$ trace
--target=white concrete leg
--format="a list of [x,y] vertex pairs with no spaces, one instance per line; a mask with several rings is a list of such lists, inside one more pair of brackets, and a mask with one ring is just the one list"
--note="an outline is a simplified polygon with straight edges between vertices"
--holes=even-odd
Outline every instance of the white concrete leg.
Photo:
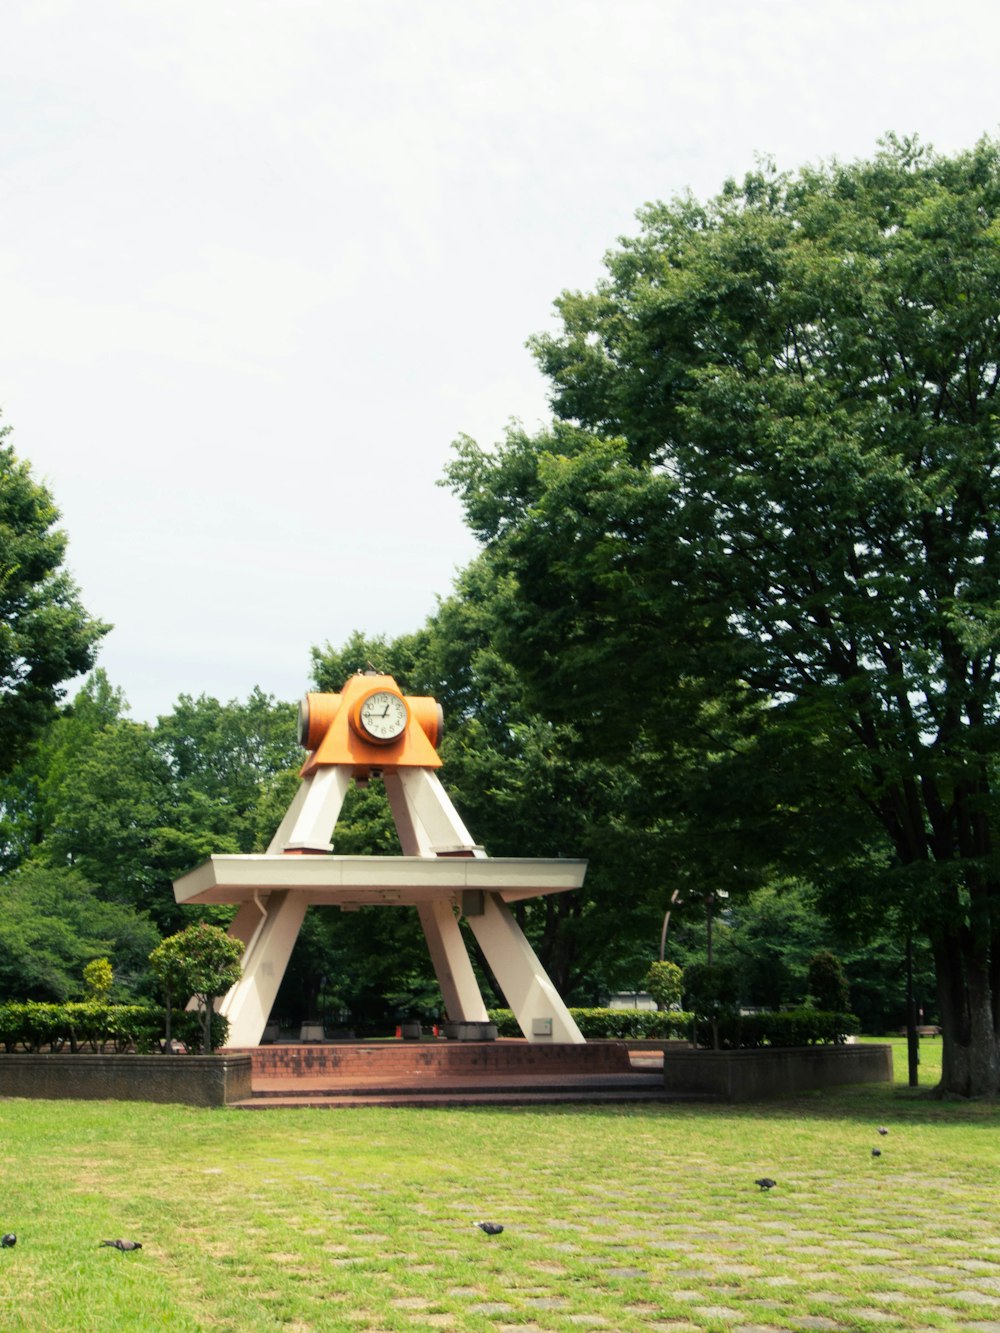
[[439,899],[430,903],[418,905],[418,915],[425,934],[431,959],[442,994],[448,1019],[453,1022],[488,1022],[486,1006],[474,974],[459,924],[448,901]]
[[417,820],[408,800],[398,772],[384,774],[383,782],[403,854],[411,856],[434,856],[433,851],[423,825]]
[[400,768],[396,776],[415,828],[424,830],[423,842],[427,850],[421,854],[452,854],[461,851],[481,858],[486,854],[473,840],[437,776],[432,770],[417,768]]
[[305,895],[279,891],[271,893],[266,903],[266,918],[243,962],[243,975],[218,1006],[219,1011],[230,1020],[230,1028],[227,1044],[234,1047],[251,1047],[259,1044],[306,911]]
[[228,929],[228,933],[231,937],[240,941],[246,949],[266,913],[266,904],[267,896],[266,892],[259,908],[255,902],[251,901],[240,904],[236,914]]
[[335,765],[317,769],[303,780],[305,794],[281,850],[331,851],[334,847],[330,840],[344,800],[352,781],[352,772],[344,766]]
[[[493,893],[483,893],[482,914],[468,916],[468,921],[498,984],[526,1039],[582,1044],[585,1040],[506,904]],[[552,1026],[551,1037],[542,1038],[533,1032],[533,1019],[549,1019]]]
[[292,800],[279,826],[267,848],[267,854],[278,854],[283,852],[293,829],[296,823],[309,791],[309,784],[304,780],[299,783]]

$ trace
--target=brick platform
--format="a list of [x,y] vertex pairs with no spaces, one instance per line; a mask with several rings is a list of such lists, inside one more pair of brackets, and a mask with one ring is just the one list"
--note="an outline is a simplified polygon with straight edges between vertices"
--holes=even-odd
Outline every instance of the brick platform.
[[392,1041],[372,1043],[335,1043],[311,1045],[272,1045],[241,1049],[229,1048],[226,1055],[250,1055],[255,1086],[260,1079],[310,1079],[354,1080],[360,1077],[378,1079],[411,1075],[475,1078],[482,1075],[501,1076],[506,1074],[565,1075],[594,1075],[632,1072],[628,1049],[624,1042],[606,1042],[591,1044],[544,1044],[512,1039],[485,1043]]
[[237,1104],[244,1109],[274,1109],[285,1107],[520,1105],[542,1103],[679,1100],[664,1088],[661,1074],[652,1071],[647,1063],[633,1064],[624,1042],[604,1042],[582,1045],[532,1043],[515,1039],[484,1043],[390,1041],[379,1043],[329,1043],[322,1045],[275,1045],[227,1052],[249,1056],[253,1065],[253,1095]]

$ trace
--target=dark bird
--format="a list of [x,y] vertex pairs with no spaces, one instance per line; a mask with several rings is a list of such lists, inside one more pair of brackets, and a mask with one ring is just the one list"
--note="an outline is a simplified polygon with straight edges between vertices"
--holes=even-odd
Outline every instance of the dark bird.
[[504,1229],[503,1225],[486,1221],[480,1221],[472,1224],[491,1236],[501,1234]]
[[5,1233],[0,1240],[0,1245],[4,1248],[11,1248],[15,1246],[17,1241],[16,1233]]
[[756,1180],[754,1183],[758,1185],[762,1191],[768,1191],[776,1186],[776,1181],[768,1177],[763,1177]]
[[871,1155],[874,1157],[878,1157],[882,1156],[880,1148],[873,1148],[871,1151]]
[[889,1131],[885,1126],[880,1126],[877,1131],[880,1136],[884,1136],[888,1135]]
[[143,1248],[141,1243],[122,1239],[103,1240],[99,1247],[106,1246],[115,1248],[121,1252],[128,1252]]

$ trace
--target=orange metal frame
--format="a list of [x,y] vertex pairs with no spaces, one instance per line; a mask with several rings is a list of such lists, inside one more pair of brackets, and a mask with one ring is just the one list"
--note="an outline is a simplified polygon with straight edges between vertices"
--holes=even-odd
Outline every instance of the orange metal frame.
[[[354,769],[356,776],[365,776],[373,770],[392,772],[402,767],[438,768],[443,764],[436,750],[441,738],[442,716],[440,705],[432,697],[404,696],[391,675],[354,675],[345,684],[340,694],[311,692],[307,695],[308,725],[302,743],[311,752],[301,771],[303,777],[326,765],[347,765]],[[362,734],[357,719],[361,706],[370,694],[387,690],[403,700],[408,716],[407,725],[399,737],[389,743],[372,741]]]

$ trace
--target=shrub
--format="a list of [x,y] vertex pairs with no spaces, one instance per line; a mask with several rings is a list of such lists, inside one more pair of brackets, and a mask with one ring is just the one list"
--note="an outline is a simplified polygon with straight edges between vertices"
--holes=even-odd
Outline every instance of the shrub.
[[106,958],[99,958],[91,961],[83,968],[83,977],[87,999],[95,1001],[102,1001],[106,999],[111,989],[113,981],[113,971],[110,961]]
[[709,1023],[712,1033],[712,1045],[717,1050],[724,1042],[723,1031],[737,1019],[739,1014],[737,976],[734,968],[730,964],[716,963],[710,966],[707,962],[690,964],[684,972],[684,988],[689,1006],[697,1021]]
[[[860,1030],[859,1020],[853,1014],[802,1008],[788,1011],[770,1011],[745,1015],[730,1013],[718,1020],[719,1048],[837,1044]],[[597,1008],[572,1008],[568,1010],[586,1039],[650,1040],[691,1039],[695,1016],[692,1012]],[[522,1033],[511,1010],[499,1008],[489,1010],[489,1021],[495,1024],[500,1037],[518,1037]]]
[[[681,1011],[657,1011],[592,1007],[588,1008],[570,1008],[569,1012],[586,1039],[639,1039],[664,1040],[674,1037],[687,1037],[692,1015]],[[517,1037],[522,1035],[514,1015],[508,1008],[489,1010],[489,1021],[495,1024],[500,1037]]]
[[859,1032],[859,1020],[853,1014],[808,1008],[794,1010],[766,1011],[753,1014],[732,1015],[718,1021],[718,1046],[725,1049],[771,1047],[788,1047],[818,1044],[839,1044],[844,1042],[846,1036]]
[[207,922],[199,922],[162,941],[149,955],[150,966],[164,990],[168,1020],[166,1027],[166,1039],[169,1047],[172,1034],[172,1002],[184,993],[198,999],[202,1015],[203,1031],[199,1045],[213,1050],[217,1027],[213,1004],[215,999],[224,994],[240,980],[244,945],[219,927]]
[[650,966],[645,979],[646,989],[656,1002],[659,1009],[668,1009],[681,1003],[684,972],[677,964],[666,961],[655,961]]
[[[0,1042],[9,1053],[20,1048],[28,1052],[35,1052],[48,1045],[54,1052],[66,1048],[75,1053],[84,1049],[100,1052],[110,1045],[117,1052],[134,1051],[143,1053],[158,1049],[164,1023],[164,1011],[156,1005],[114,1005],[93,1001],[71,1002],[63,1005],[30,1001],[0,1003]],[[172,1030],[190,1053],[201,1053],[204,1041],[203,1021],[200,1012],[183,1010],[172,1013]],[[228,1019],[218,1014],[212,1014],[212,1048],[224,1045],[229,1029]]]
[[850,1003],[849,986],[840,961],[830,950],[821,950],[814,954],[808,961],[808,983],[809,993],[816,1007],[827,1011],[846,1012]]

